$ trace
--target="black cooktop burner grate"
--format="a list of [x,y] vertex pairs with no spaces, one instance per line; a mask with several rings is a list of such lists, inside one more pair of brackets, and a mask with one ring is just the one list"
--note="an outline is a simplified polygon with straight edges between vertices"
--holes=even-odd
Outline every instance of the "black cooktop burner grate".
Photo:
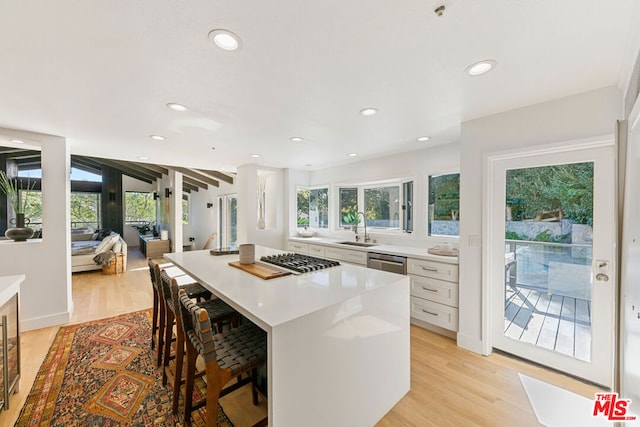
[[336,261],[319,258],[311,256],[292,253],[285,253],[287,254],[270,255],[261,257],[261,261],[265,262],[291,270],[301,273],[310,272],[341,265]]

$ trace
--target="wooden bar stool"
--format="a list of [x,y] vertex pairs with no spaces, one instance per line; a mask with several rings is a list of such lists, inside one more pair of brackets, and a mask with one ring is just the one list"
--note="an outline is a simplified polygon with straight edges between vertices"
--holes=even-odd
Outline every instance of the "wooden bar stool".
[[[218,405],[219,398],[251,382],[253,390],[253,403],[257,406],[256,374],[257,368],[266,363],[267,341],[267,333],[251,322],[246,321],[238,327],[214,335],[210,319],[206,310],[198,306],[183,290],[179,290],[180,308],[187,350],[187,373],[185,389],[185,401],[184,424],[190,425],[192,411],[206,404],[206,427],[213,427],[217,425]],[[206,398],[202,401],[194,404],[192,398],[194,383],[195,362],[198,355],[203,357],[205,364],[205,375],[207,386]],[[251,375],[223,389],[234,377],[240,379],[246,372]],[[265,425],[265,418],[255,425]]]
[[[181,288],[180,283],[181,277],[171,278],[164,272],[161,273],[161,281],[163,294],[166,298],[167,308],[167,325],[172,324],[174,317],[176,326],[175,353],[174,366],[170,364],[170,347],[171,340],[170,336],[171,330],[167,329],[165,340],[164,364],[162,384],[169,382],[173,391],[172,412],[177,415],[181,385],[185,383],[183,376],[183,369],[185,342],[185,336],[180,313],[178,293]],[[219,298],[215,298],[197,303],[206,310],[212,323],[216,325],[216,330],[221,331],[224,323],[230,326],[237,326],[239,315],[233,308]],[[202,376],[205,372],[195,373],[196,377]]]
[[[167,332],[167,309],[165,301],[166,299],[163,294],[161,282],[161,273],[164,272],[171,278],[181,277],[180,281],[182,286],[184,286],[191,298],[195,298],[199,300],[211,298],[211,293],[199,284],[178,267],[172,266],[162,269],[157,263],[154,267],[158,288],[158,308],[159,314],[157,346],[157,367],[162,366],[162,357],[164,353],[166,330]],[[168,327],[169,331],[172,331],[173,321]]]
[[152,284],[153,306],[152,313],[152,324],[151,347],[153,350],[157,341],[157,333],[159,325],[159,293],[160,281],[159,277],[156,277],[156,271],[155,266],[158,265],[161,269],[173,266],[173,264],[165,259],[161,257],[159,258],[149,258],[148,263],[150,275],[150,279]]

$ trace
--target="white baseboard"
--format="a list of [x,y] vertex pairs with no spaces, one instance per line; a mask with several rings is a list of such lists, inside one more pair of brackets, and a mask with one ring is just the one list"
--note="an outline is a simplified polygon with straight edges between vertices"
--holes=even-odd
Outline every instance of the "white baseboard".
[[478,354],[483,354],[483,344],[482,340],[462,334],[463,333],[457,333],[457,343],[459,347],[463,348]]
[[47,327],[56,326],[69,323],[73,311],[69,311],[46,316],[28,319],[22,319],[20,322],[20,330],[21,332],[44,328]]
[[445,329],[438,326],[433,325],[415,318],[411,317],[409,322],[414,325],[431,331],[450,338],[456,341],[456,332]]

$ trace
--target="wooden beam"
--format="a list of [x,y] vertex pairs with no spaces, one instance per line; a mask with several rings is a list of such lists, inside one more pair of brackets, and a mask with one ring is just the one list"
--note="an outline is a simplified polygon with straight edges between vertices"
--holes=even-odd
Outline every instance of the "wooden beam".
[[150,183],[154,183],[157,178],[155,175],[151,175],[123,164],[120,164],[116,162],[105,159],[95,158],[97,162],[103,165],[114,168],[120,170],[124,174],[143,181]]
[[187,182],[186,183],[183,179],[183,190],[185,189],[190,190],[187,192],[194,191],[198,191],[198,187]]
[[104,159],[105,164],[109,164],[118,165],[113,167],[119,167],[126,168],[130,170],[137,171],[145,175],[150,176],[157,178],[162,178],[162,173],[146,168],[142,168],[138,166],[132,162],[121,161],[117,160]]
[[234,180],[235,179],[231,176],[220,172],[219,171],[209,170],[198,169],[199,172],[219,179],[230,184],[233,184]]
[[200,187],[206,190],[208,189],[208,185],[207,184],[194,179],[187,176],[183,176],[183,181],[193,186]]
[[164,167],[159,165],[142,163],[136,162],[132,162],[132,164],[137,166],[143,168],[155,171],[160,173],[164,175],[168,175],[168,169]]
[[193,170],[186,168],[179,167],[175,167],[171,166],[170,168],[176,171],[181,173],[186,176],[190,177],[190,178],[198,180],[214,186],[219,188],[219,181]]

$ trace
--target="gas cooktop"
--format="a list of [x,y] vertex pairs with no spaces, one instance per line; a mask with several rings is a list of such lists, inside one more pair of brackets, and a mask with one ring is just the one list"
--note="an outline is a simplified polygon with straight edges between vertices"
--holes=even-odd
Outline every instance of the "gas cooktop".
[[261,261],[269,263],[290,270],[300,273],[310,272],[328,268],[341,265],[336,261],[319,258],[311,256],[292,253],[285,253],[287,254],[270,255],[261,257]]

